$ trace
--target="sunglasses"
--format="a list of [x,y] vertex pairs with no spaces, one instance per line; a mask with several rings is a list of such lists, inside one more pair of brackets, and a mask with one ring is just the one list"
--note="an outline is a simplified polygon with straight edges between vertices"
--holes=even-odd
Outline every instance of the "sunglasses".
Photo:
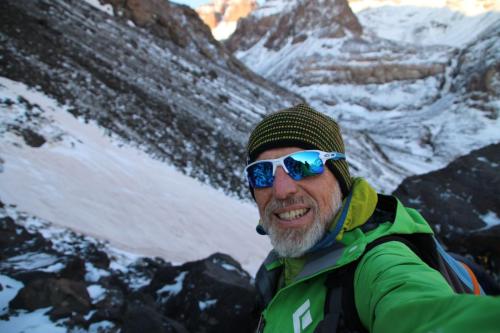
[[246,166],[245,171],[250,187],[255,188],[263,188],[272,187],[277,166],[282,166],[284,170],[290,177],[296,181],[300,180],[306,177],[322,174],[324,170],[324,165],[327,160],[338,160],[346,158],[344,154],[336,152],[327,152],[316,150],[306,150],[295,152],[290,154],[276,159],[264,160],[258,160]]

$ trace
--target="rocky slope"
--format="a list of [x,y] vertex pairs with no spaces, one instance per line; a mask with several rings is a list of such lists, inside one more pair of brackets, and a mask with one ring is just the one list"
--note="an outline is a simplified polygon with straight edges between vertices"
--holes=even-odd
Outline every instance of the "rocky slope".
[[[460,49],[444,45],[429,45],[411,44],[383,38],[370,31],[365,31],[345,1],[300,0],[287,2],[275,0],[266,2],[251,15],[243,20],[236,31],[225,44],[241,60],[259,74],[301,95],[316,108],[338,119],[346,137],[347,154],[354,173],[368,178],[380,191],[391,192],[407,176],[423,173],[443,167],[454,159],[472,150],[500,140],[500,132],[494,129],[500,127],[499,114],[498,66],[500,62],[499,23],[488,24],[473,42]],[[490,81],[488,90],[473,88],[476,93],[469,92],[471,81]],[[395,10],[390,18],[396,22],[400,18]],[[475,73],[476,80],[464,72]]]
[[30,1],[3,1],[0,5],[1,44],[2,60],[0,67],[0,75],[39,89],[62,103],[73,105],[72,114],[88,120],[95,120],[101,126],[136,144],[157,158],[168,161],[192,176],[229,191],[242,195],[246,194],[240,173],[227,172],[224,161],[242,168],[244,164],[243,151],[244,141],[251,126],[270,110],[298,102],[298,97],[252,73],[214,40],[208,28],[191,8],[158,0],[136,1],[107,1],[114,6],[114,16],[96,9],[83,1],[55,1],[34,0]]
[[257,1],[253,0],[214,0],[196,8],[196,11],[205,24],[207,24],[211,30],[214,36],[218,40],[223,40],[229,37],[235,30],[239,19],[245,17],[258,7]]
[[[18,211],[12,206],[5,206],[0,201],[0,290],[2,303],[0,324],[6,331],[15,326],[17,332],[22,326],[47,332],[63,329],[68,332],[126,332],[130,333],[151,332],[176,333],[199,332],[253,332],[258,316],[254,308],[256,293],[249,274],[233,259],[227,255],[219,253],[214,254],[205,259],[180,265],[173,265],[160,258],[138,257],[113,249],[109,245],[67,230],[51,226],[48,222]],[[9,324],[26,317],[28,312],[34,314],[30,323]],[[46,316],[46,322],[43,326],[39,325]],[[10,299],[4,304],[8,294]]]
[[427,174],[406,178],[393,193],[407,205],[418,209],[433,226],[438,235],[452,251],[464,254],[471,254],[492,271],[500,278],[500,199],[498,195],[498,189],[500,185],[500,144],[497,143],[472,152],[457,159],[444,168]]

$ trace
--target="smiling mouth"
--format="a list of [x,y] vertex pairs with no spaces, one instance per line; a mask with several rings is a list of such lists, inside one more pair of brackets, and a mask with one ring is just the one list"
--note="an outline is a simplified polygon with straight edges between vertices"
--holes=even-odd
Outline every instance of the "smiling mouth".
[[278,218],[282,220],[289,221],[297,219],[307,214],[310,209],[308,208],[304,208],[300,209],[297,209],[284,212],[277,214],[275,214]]

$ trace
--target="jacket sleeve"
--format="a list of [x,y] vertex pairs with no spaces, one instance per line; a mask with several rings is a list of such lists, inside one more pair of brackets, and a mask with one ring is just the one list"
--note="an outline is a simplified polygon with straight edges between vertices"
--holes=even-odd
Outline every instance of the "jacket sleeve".
[[356,270],[354,279],[355,301],[361,321],[372,333],[380,333],[393,332],[402,333],[409,332],[413,333],[426,332],[432,333],[483,332],[500,332],[500,298],[491,296],[480,296],[455,294],[441,274],[427,265],[403,243],[392,241],[377,246],[364,255]]

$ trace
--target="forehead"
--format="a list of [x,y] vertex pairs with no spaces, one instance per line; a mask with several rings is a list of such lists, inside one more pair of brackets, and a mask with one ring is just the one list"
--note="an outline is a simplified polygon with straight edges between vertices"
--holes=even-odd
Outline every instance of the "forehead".
[[304,150],[304,149],[297,147],[283,147],[279,148],[275,148],[267,150],[263,152],[259,155],[258,156],[256,160],[271,159],[275,159],[292,153],[298,151]]

